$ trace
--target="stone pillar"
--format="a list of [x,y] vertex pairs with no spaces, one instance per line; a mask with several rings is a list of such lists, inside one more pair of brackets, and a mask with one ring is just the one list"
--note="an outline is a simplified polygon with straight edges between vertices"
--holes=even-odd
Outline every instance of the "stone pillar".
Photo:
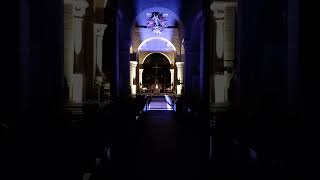
[[74,15],[73,11],[74,9],[72,1],[67,1],[65,0],[64,3],[64,75],[66,79],[69,91],[69,101],[72,101],[73,97],[73,89],[72,80],[74,65]]
[[[229,69],[233,66],[233,62],[235,55],[235,49],[234,51],[235,43],[235,9],[238,3],[234,2],[218,2],[216,1],[211,4],[210,8],[213,12],[214,19],[216,24],[216,29],[215,40],[216,38],[215,46],[216,58],[220,59],[223,58],[224,63],[224,67]],[[229,83],[232,77],[232,72],[226,70],[221,74],[214,74],[211,78],[211,87],[215,91],[211,91],[211,102],[217,103],[224,103],[228,101],[228,91]]]
[[139,85],[141,89],[143,85],[142,82],[142,77],[144,69],[139,69]]
[[130,61],[130,80],[131,94],[134,95],[136,94],[136,84],[135,86],[134,82],[136,78],[136,69],[138,62],[134,61]]
[[215,46],[215,51],[218,58],[223,58],[224,44],[224,14],[225,16],[224,7],[224,2],[213,2],[210,7],[210,8],[213,12],[213,14],[216,26],[215,36],[216,38]]
[[[74,56],[74,53],[76,53],[76,55],[79,55],[81,51],[82,47],[82,39],[83,33],[82,35],[83,16],[84,16],[86,12],[86,8],[90,7],[89,6],[88,2],[85,0],[74,0],[73,3],[73,17],[74,21],[73,26],[73,36],[74,40],[73,43],[74,48],[72,52],[73,56]],[[73,74],[73,65],[72,67],[72,78],[73,76],[72,82],[73,86],[72,93],[71,97],[73,102],[82,102],[83,76],[82,74]],[[74,57],[72,58],[72,65],[74,62]]]
[[215,75],[214,78],[214,82],[215,92],[214,90],[215,94],[214,95],[215,99],[214,103],[225,103],[225,87],[226,83],[225,76],[223,75]]
[[[94,70],[93,72],[94,76],[99,76],[102,74],[97,74],[97,71],[101,73],[103,72],[102,69],[102,61],[103,41],[104,31],[107,26],[108,25],[102,24],[97,24],[95,23],[93,27],[94,29],[94,52],[93,50],[94,58],[93,56],[94,62]],[[95,68],[98,67],[98,69]]]
[[82,100],[83,95],[82,97],[83,90],[82,92],[83,88],[83,75],[81,74],[73,74],[73,88],[72,97],[72,101],[78,103],[82,102],[83,98]]
[[184,62],[176,62],[177,72],[177,79],[179,83],[177,85],[177,95],[181,95],[182,93],[182,89],[184,81]]
[[89,6],[88,2],[85,0],[74,0],[74,32],[75,32],[74,36],[75,40],[74,42],[75,47],[75,51],[77,55],[80,54],[82,47],[82,40],[83,18],[84,14],[85,16],[85,11]]
[[229,2],[229,4],[225,6],[224,27],[224,60],[226,61],[235,59],[235,22],[236,4],[230,4]]
[[224,67],[226,67],[226,69],[224,73],[225,77],[225,83],[226,83],[224,91],[225,97],[225,101],[228,102],[228,91],[233,74],[233,70],[235,55],[235,23],[236,3],[227,3],[225,7],[224,37]]
[[174,84],[174,69],[170,69],[171,78],[171,82],[170,85],[172,91]]
[[184,81],[184,76],[183,78],[184,74],[184,62],[176,62],[177,72],[177,78],[180,83],[183,83]]

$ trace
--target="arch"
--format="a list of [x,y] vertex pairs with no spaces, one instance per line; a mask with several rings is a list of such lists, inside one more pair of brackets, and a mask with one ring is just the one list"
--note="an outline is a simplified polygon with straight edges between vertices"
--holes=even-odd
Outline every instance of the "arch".
[[[146,60],[143,65],[143,72],[141,73],[142,79],[142,84],[144,85],[148,85],[148,87],[152,89],[154,90],[158,89],[160,93],[162,88],[162,90],[164,90],[172,86],[174,79],[172,72],[170,61],[165,54],[157,52],[153,52],[155,53],[149,53],[147,57],[145,58]],[[152,88],[152,87],[151,86],[158,84],[159,82],[159,89],[157,86]],[[156,63],[160,69],[155,69],[153,68],[157,68]],[[153,55],[157,56],[153,59],[152,57]],[[157,88],[155,89],[153,89],[153,88]]]
[[148,42],[154,40],[160,40],[166,42],[172,47],[173,47],[174,51],[176,51],[176,47],[174,46],[172,42],[165,38],[161,37],[153,37],[149,38],[143,41],[138,47],[138,52],[139,52],[141,47]]
[[170,61],[172,60],[168,57],[169,56],[162,52],[151,52],[147,54],[144,58],[141,64],[144,64],[145,61],[150,55],[155,54],[161,54],[167,58],[167,60],[171,63],[169,64],[173,64],[174,63]]

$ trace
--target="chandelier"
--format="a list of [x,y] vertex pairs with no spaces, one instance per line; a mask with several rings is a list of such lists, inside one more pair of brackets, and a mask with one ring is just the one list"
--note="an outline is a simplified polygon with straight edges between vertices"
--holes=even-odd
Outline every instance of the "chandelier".
[[159,12],[153,12],[151,13],[147,13],[148,18],[147,23],[147,28],[149,28],[156,34],[161,34],[166,27],[167,29],[166,21],[167,23],[167,18],[168,14],[164,14]]

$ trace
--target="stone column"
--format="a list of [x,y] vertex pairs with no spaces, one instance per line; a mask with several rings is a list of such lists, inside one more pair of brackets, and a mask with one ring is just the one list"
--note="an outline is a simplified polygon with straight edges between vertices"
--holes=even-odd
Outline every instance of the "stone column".
[[136,94],[136,84],[135,86],[134,81],[136,78],[136,69],[138,62],[134,61],[130,61],[130,80],[131,94],[134,95]]
[[174,84],[174,69],[170,69],[171,77],[171,81],[170,86],[172,91]]
[[[225,16],[224,2],[213,2],[210,7],[213,12],[213,14],[216,26],[215,38],[216,42],[215,43],[215,47],[216,57],[213,57],[219,59],[223,58],[224,50],[224,14]],[[211,87],[212,85],[214,89],[214,93],[213,95],[214,99],[214,103],[224,103],[224,99],[225,95],[224,96],[225,83],[225,79],[223,74],[213,74],[213,78],[211,80]]]
[[142,82],[142,77],[144,69],[139,69],[139,85],[141,89],[143,85]]
[[83,90],[82,87],[83,89],[83,75],[81,74],[73,74],[73,86],[74,88],[72,94],[72,101],[78,103],[82,102],[83,98],[82,100],[83,95],[82,97]]
[[214,93],[215,101],[213,102],[218,103],[225,103],[225,87],[226,83],[225,76],[223,75],[215,75],[214,78],[215,95]]
[[[216,29],[215,40],[216,38],[215,46],[215,50],[217,57],[214,58],[223,58],[225,68],[229,68],[233,66],[233,62],[235,55],[235,49],[234,51],[235,43],[235,9],[238,3],[234,2],[213,2],[210,7],[213,12],[214,19],[216,24]],[[228,71],[224,71],[223,74],[214,74],[211,80],[211,88],[214,88],[214,94],[210,96],[214,96],[214,103],[224,103],[228,101],[228,89],[230,80],[232,77],[232,72]]]
[[224,91],[225,97],[225,101],[228,102],[228,91],[231,79],[233,75],[233,70],[235,55],[235,22],[235,16],[237,3],[226,3],[225,7],[224,28],[224,67],[226,67],[226,71],[224,72],[225,78],[225,83],[226,83]]
[[82,47],[82,40],[83,16],[85,15],[85,11],[89,6],[88,2],[85,0],[74,0],[74,27],[75,37],[74,35],[75,40],[74,42],[75,47],[75,51],[77,55],[80,54]]
[[[214,35],[215,39],[213,52],[215,52],[212,61],[215,63],[212,63],[214,66],[217,65],[216,61],[223,58],[224,42],[224,2],[220,2],[214,1],[210,6],[211,11],[213,12],[213,16],[215,27],[215,33]],[[213,73],[211,73],[210,82],[210,101],[212,104],[224,102],[224,96],[223,92],[224,92],[223,74],[215,74],[215,69],[217,69],[216,67],[212,67],[213,71]]]
[[177,86],[177,95],[181,95],[182,93],[182,89],[184,81],[184,62],[176,62],[177,72],[177,78],[178,82],[180,82]]
[[[72,59],[72,91],[71,95],[73,103],[74,102],[82,102],[82,98],[83,81],[83,75],[81,74],[74,74],[74,66],[73,68],[74,60],[74,53],[76,53],[76,55],[79,55],[81,51],[82,47],[82,31],[83,25],[82,27],[83,21],[83,16],[85,15],[85,11],[87,7],[89,7],[88,1],[84,0],[74,0],[73,3],[73,36],[74,40],[72,46],[73,44]],[[70,68],[69,66],[70,70],[71,72],[71,66]]]
[[182,84],[184,80],[183,74],[184,74],[183,70],[184,72],[184,62],[176,62],[177,70],[177,76],[178,82],[179,80]]
[[74,65],[74,21],[73,4],[71,0],[67,1],[65,0],[64,3],[64,75],[66,79],[69,91],[69,101],[72,101],[73,97],[73,85],[72,80]]
[[224,44],[224,14],[225,16],[224,7],[224,2],[213,2],[210,7],[210,8],[213,12],[214,20],[215,18],[216,27],[215,40],[216,38],[215,47],[215,51],[218,58],[223,58]]
[[[99,76],[102,74],[97,74],[96,71],[103,73],[102,72],[102,57],[103,45],[103,41],[104,31],[107,26],[108,25],[103,24],[99,24],[95,23],[93,27],[94,29],[94,52],[93,50],[94,58],[93,56],[94,62],[94,70],[93,72],[94,76]],[[98,67],[98,69],[95,68]]]

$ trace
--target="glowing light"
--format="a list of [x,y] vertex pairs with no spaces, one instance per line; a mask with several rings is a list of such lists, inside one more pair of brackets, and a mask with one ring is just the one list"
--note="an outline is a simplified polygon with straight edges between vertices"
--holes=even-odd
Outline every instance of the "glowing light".
[[181,85],[177,85],[177,95],[181,95],[182,93],[182,85],[180,84]]
[[[136,7],[135,5],[136,11],[135,18],[133,21],[133,29],[139,29],[139,33],[141,41],[140,42],[150,37],[156,36],[161,37],[163,37],[171,41],[175,33],[176,29],[170,27],[174,27],[178,24],[180,30],[184,29],[184,26],[182,21],[179,16],[181,11],[181,1],[183,0],[170,0],[170,4],[166,1],[158,1],[152,4],[154,5],[158,5],[152,7],[151,3],[149,3],[144,0],[134,0]],[[149,28],[141,27],[142,26],[147,26],[146,22],[149,16],[148,15],[152,15],[152,12],[160,12],[166,16],[166,21],[165,25],[171,28],[167,28],[160,34],[156,34],[151,30]]]
[[133,54],[133,48],[131,43],[130,50],[130,54]]
[[136,68],[138,63],[135,61],[130,61],[130,80],[131,94],[134,94],[132,95],[136,94],[136,88],[137,90],[135,83],[134,85],[134,81],[136,78]]
[[[159,51],[169,51],[167,50],[173,49],[171,50],[176,51],[176,49],[174,45],[167,39],[162,37],[151,37],[145,40],[139,45],[138,50],[139,51],[141,50],[143,46],[144,46],[149,42],[153,40],[160,40],[165,42],[166,44],[167,42],[167,46],[166,48],[160,49],[156,49]],[[170,49],[167,47],[172,47]],[[153,51],[155,50],[154,48]]]

